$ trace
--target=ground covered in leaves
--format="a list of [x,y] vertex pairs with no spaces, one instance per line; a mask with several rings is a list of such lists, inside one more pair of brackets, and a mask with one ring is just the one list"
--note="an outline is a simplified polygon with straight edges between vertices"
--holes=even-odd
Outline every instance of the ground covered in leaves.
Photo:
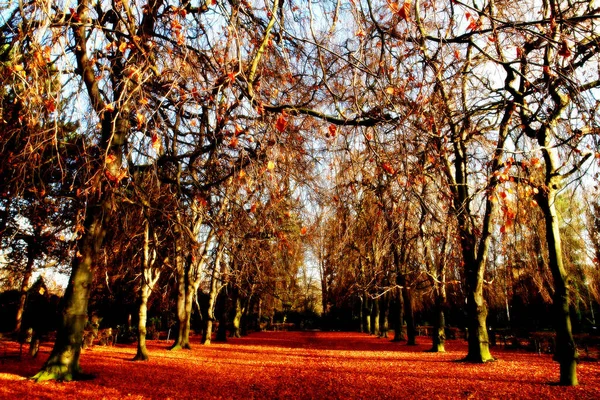
[[322,332],[261,332],[204,347],[197,343],[191,351],[170,352],[166,341],[149,341],[150,362],[130,362],[135,354],[135,345],[119,345],[112,347],[97,347],[83,352],[81,362],[84,372],[95,376],[89,380],[73,382],[53,382],[35,383],[27,379],[36,373],[49,354],[50,344],[42,346],[37,360],[25,355],[17,359],[18,344],[4,341],[0,345],[0,398],[31,399],[56,399],[61,398],[92,399],[150,399],[208,399],[212,398],[255,399],[353,399],[420,398],[529,399],[533,398],[556,399],[600,399],[600,361],[583,361],[578,368],[580,385],[576,387],[561,387],[553,384],[558,381],[558,366],[549,355],[503,349],[501,345],[492,350],[497,362],[479,365],[456,362],[466,354],[466,343],[460,340],[447,342],[447,353],[437,354],[426,352],[432,342],[426,338],[419,338],[417,347],[358,333]]

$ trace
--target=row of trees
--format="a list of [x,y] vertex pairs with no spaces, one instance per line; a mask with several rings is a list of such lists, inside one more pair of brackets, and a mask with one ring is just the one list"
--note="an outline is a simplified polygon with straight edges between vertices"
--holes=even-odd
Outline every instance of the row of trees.
[[[584,259],[570,243],[557,212],[562,193],[578,194],[576,183],[588,184],[596,164],[598,60],[598,9],[589,1],[403,1],[324,1],[317,4],[286,1],[101,1],[78,0],[72,4],[34,1],[2,5],[0,35],[2,160],[2,250],[15,265],[22,257],[24,294],[36,264],[68,265],[70,277],[55,347],[37,379],[71,379],[79,373],[79,354],[92,290],[103,287],[109,297],[115,282],[131,282],[139,304],[139,359],[147,358],[144,342],[148,300],[156,288],[175,281],[178,330],[174,348],[189,348],[190,317],[199,288],[206,294],[204,342],[209,343],[216,309],[231,309],[235,331],[243,314],[275,299],[290,308],[298,297],[297,277],[306,257],[308,241],[320,268],[324,312],[353,294],[362,300],[365,325],[389,314],[398,334],[404,319],[411,328],[416,289],[426,282],[433,295],[435,349],[443,351],[444,311],[448,297],[464,299],[469,340],[468,361],[491,361],[487,332],[486,284],[490,271],[506,271],[487,292],[490,299],[515,288],[506,281],[527,274],[556,307],[557,353],[563,384],[576,385],[577,352],[570,329],[571,277],[578,276],[591,292],[597,292],[597,276],[581,266]],[[572,203],[565,203],[565,215],[575,219]],[[307,307],[314,299],[306,289],[302,300]]]

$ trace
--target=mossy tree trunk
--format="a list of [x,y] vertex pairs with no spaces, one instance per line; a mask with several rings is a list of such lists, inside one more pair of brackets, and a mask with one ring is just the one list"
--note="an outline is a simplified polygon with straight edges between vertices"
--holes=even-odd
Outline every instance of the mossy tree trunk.
[[[39,373],[34,376],[35,381],[56,380],[73,380],[82,374],[79,361],[82,344],[83,333],[87,320],[88,303],[94,272],[93,267],[103,242],[115,205],[113,198],[113,188],[118,186],[122,177],[123,149],[126,144],[130,127],[129,116],[130,110],[122,95],[126,87],[122,64],[113,65],[114,82],[118,83],[113,90],[114,110],[108,110],[95,74],[95,61],[91,60],[87,54],[90,25],[83,23],[71,25],[74,43],[74,53],[78,72],[85,87],[93,110],[100,120],[101,137],[98,143],[100,157],[96,162],[97,167],[96,176],[92,181],[83,224],[83,233],[77,243],[77,252],[71,263],[71,275],[62,301],[63,309],[53,350]],[[89,20],[88,11],[90,7],[88,0],[79,0],[76,12],[82,21]]]
[[102,207],[97,206],[88,210],[84,226],[86,231],[78,244],[78,251],[80,256],[74,258],[72,263],[70,279],[63,300],[63,309],[55,343],[52,352],[39,373],[33,377],[36,381],[57,380],[64,380],[69,381],[77,378],[82,374],[79,362],[83,333],[87,320],[87,309],[93,274],[92,266],[105,235],[103,223],[105,221]]
[[569,290],[570,277],[564,266],[558,216],[555,204],[557,199],[558,192],[561,188],[562,178],[557,171],[562,166],[558,160],[558,154],[555,148],[550,145],[549,133],[538,133],[539,144],[546,146],[542,150],[546,166],[546,177],[545,186],[538,193],[536,199],[544,216],[549,257],[549,267],[553,276],[554,286],[553,304],[554,310],[554,318],[556,333],[556,345],[554,359],[560,364],[560,377],[559,384],[567,386],[578,386],[577,367],[579,355],[573,338],[570,313]]

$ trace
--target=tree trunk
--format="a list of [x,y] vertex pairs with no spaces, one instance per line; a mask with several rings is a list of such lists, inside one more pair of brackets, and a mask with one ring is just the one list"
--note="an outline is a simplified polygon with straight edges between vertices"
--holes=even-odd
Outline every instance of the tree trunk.
[[138,328],[138,341],[137,352],[133,359],[135,361],[146,361],[149,359],[148,352],[146,346],[146,336],[147,332],[146,328],[147,318],[147,305],[150,294],[151,289],[146,285],[142,284],[139,309],[138,316],[139,314]]
[[445,330],[444,300],[443,300],[441,294],[436,291],[435,306],[434,304],[433,317],[432,346],[430,352],[445,352],[445,338],[446,340]]
[[405,317],[407,329],[407,345],[416,345],[416,329],[414,319],[413,302],[412,295],[412,291],[404,283],[402,291],[402,295],[404,300],[405,312]]
[[215,317],[214,311],[215,311],[216,302],[219,291],[218,280],[223,271],[221,269],[221,259],[223,252],[223,245],[220,241],[217,251],[217,254],[214,261],[212,270],[207,311],[207,317],[205,323],[205,328],[203,333],[202,342],[205,345],[210,345],[212,337],[212,328]]
[[218,321],[219,319],[219,324],[216,336],[216,341],[221,342],[227,342],[227,329],[229,321],[228,322],[229,312],[229,300],[225,292],[221,292],[220,301],[219,300],[220,306],[220,311]]
[[188,284],[187,272],[187,268],[184,268],[184,271],[180,273],[178,280],[177,315],[177,335],[173,344],[170,349],[172,350],[191,349],[189,341],[190,325],[190,321],[193,302],[193,293],[191,289],[191,285]]
[[242,317],[244,313],[244,309],[242,306],[242,302],[241,297],[238,290],[236,290],[235,295],[235,304],[234,315],[232,323],[232,328],[231,336],[233,337],[240,338],[242,335],[241,327],[241,323]]
[[379,298],[375,298],[374,300],[373,298],[373,304],[371,316],[372,324],[372,331],[371,333],[376,336],[379,337],[380,333],[380,305],[379,307],[380,300]]
[[549,266],[553,276],[555,292],[553,298],[553,305],[555,312],[556,346],[554,360],[559,362],[560,368],[560,385],[576,386],[578,382],[576,368],[579,356],[573,337],[569,309],[569,278],[563,264],[561,239],[559,229],[559,222],[555,206],[557,186],[553,181],[549,183],[546,193],[541,192],[536,198],[544,214],[549,255]]
[[105,235],[103,223],[107,223],[101,206],[89,208],[84,224],[85,232],[78,244],[78,252],[80,256],[73,258],[70,279],[63,300],[63,310],[54,347],[48,359],[43,366],[40,372],[32,378],[39,382],[49,380],[62,380],[69,381],[77,378],[82,375],[79,360],[82,344],[83,331],[87,321],[87,311],[89,295],[93,276],[92,266]]
[[387,338],[388,334],[389,327],[388,322],[390,299],[389,293],[387,293],[382,296],[382,301],[380,301],[380,320],[379,318],[380,324],[379,331],[380,337]]
[[23,315],[25,309],[29,286],[31,278],[33,271],[33,265],[35,261],[33,251],[29,248],[33,245],[28,242],[27,259],[27,263],[20,289],[20,295],[19,302],[16,315],[14,332],[18,334],[21,330],[22,321]]
[[363,299],[364,297],[363,306],[363,316],[364,332],[367,333],[371,333],[371,302],[368,294],[364,292]]
[[404,316],[404,303],[403,299],[402,290],[398,289],[396,293],[395,305],[394,310],[393,316],[394,336],[393,342],[406,341],[403,330]]

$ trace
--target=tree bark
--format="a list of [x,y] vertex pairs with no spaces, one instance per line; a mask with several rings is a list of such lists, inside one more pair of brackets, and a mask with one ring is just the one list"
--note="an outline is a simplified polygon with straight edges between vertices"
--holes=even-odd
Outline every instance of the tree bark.
[[[554,358],[560,365],[560,385],[576,386],[578,383],[576,366],[579,358],[578,352],[573,338],[569,306],[569,277],[564,267],[562,253],[562,247],[559,229],[559,222],[555,205],[557,194],[558,184],[549,178],[546,191],[541,191],[537,197],[538,203],[544,215],[549,255],[549,265],[554,281],[553,305],[555,312],[556,346]],[[549,161],[555,154],[550,154],[546,151],[547,162],[553,165],[556,161]],[[558,175],[549,174],[554,177]]]
[[390,297],[388,292],[382,296],[382,300],[380,302],[380,316],[379,323],[380,321],[379,333],[380,337],[388,338],[388,334],[389,326],[388,321],[389,315]]
[[379,298],[376,298],[372,300],[373,306],[372,305],[371,319],[372,323],[370,324],[372,325],[371,329],[372,329],[371,333],[375,336],[379,337],[380,333],[379,326],[380,328],[380,315]]
[[435,299],[435,303],[433,313],[433,322],[432,341],[432,345],[431,352],[445,352],[445,342],[446,338],[445,331],[445,322],[444,305],[445,301],[441,295],[436,290]]
[[395,301],[395,311],[393,314],[394,338],[393,339],[394,342],[405,341],[406,339],[404,335],[403,329],[404,317],[404,303],[403,299],[402,290],[403,289],[399,288],[396,292]]
[[405,313],[404,311],[407,329],[407,345],[416,345],[416,329],[414,319],[413,303],[412,294],[412,290],[405,285],[402,290],[402,295],[404,299]]
[[231,336],[236,338],[240,338],[242,336],[242,332],[241,327],[242,317],[245,311],[242,305],[242,301],[241,296],[238,288],[235,292],[235,301],[234,299],[235,305],[234,314],[232,322],[232,329]]
[[205,345],[210,345],[212,337],[212,332],[213,322],[215,319],[215,313],[214,315],[217,297],[219,292],[218,281],[220,276],[223,271],[221,271],[221,260],[223,252],[223,246],[222,242],[219,242],[216,256],[214,262],[211,276],[211,280],[209,294],[209,300],[207,310],[207,317],[205,321],[205,328],[203,333],[202,342]]
[[135,361],[146,361],[149,359],[148,352],[146,346],[146,337],[147,331],[146,327],[147,319],[147,304],[150,293],[150,289],[144,284],[141,290],[139,310],[138,315],[139,315],[138,328],[138,339],[137,352],[133,359]]
[[371,303],[369,295],[365,292],[363,295],[363,299],[364,299],[362,304],[363,308],[363,328],[364,326],[363,332],[367,333],[371,333]]
[[32,378],[38,382],[49,380],[63,380],[68,381],[76,379],[82,375],[79,361],[82,344],[83,331],[87,320],[87,311],[89,295],[93,276],[92,266],[105,235],[105,230],[103,224],[106,220],[101,206],[96,206],[89,210],[84,224],[85,232],[78,244],[79,256],[73,258],[71,276],[63,300],[63,311],[55,343],[52,352],[39,373]]

